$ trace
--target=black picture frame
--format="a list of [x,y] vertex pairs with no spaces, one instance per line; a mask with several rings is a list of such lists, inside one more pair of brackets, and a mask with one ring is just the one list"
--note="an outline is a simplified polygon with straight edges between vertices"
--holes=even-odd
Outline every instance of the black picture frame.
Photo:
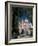
[[[17,44],[24,44],[27,43],[25,44],[30,43],[36,43],[37,41],[37,3],[27,2],[17,2],[11,1],[6,1],[5,4],[5,44],[8,45]],[[16,3],[27,4],[31,4],[36,5],[36,40],[34,41],[29,42],[25,42],[15,43],[11,43],[9,44],[8,41],[8,4],[9,2],[12,3]]]

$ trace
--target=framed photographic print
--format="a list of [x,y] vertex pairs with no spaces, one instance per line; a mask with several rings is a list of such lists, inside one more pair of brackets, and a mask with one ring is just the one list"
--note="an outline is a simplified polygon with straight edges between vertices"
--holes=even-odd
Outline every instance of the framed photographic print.
[[37,42],[37,3],[33,3],[23,2],[16,2],[8,1],[6,2],[5,3],[5,44],[13,44],[26,43],[33,43]]

